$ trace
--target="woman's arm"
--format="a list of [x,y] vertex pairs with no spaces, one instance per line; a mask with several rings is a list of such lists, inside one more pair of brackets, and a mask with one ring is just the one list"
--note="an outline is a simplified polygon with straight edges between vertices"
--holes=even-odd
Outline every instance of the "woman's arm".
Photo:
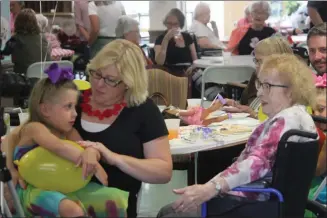
[[208,37],[199,37],[198,39],[197,37],[198,46],[199,44],[200,48],[205,49],[220,49],[220,47],[219,46],[212,43],[211,42]]
[[326,151],[327,153],[326,148],[327,150],[326,145],[326,140],[323,146],[319,155],[316,171],[316,176],[320,176],[325,173],[326,173],[326,158],[327,160],[326,155]]
[[103,154],[103,156],[108,162],[113,164],[125,173],[143,182],[155,184],[166,183],[170,181],[172,174],[172,160],[170,151],[170,147],[167,135],[162,137],[158,138],[144,144],[144,151],[145,159],[138,159],[133,157],[117,154],[112,152],[107,149]]
[[[281,137],[285,124],[284,119],[277,119],[272,125],[265,136],[261,143],[257,145],[247,145],[250,146],[255,146],[255,150],[254,148],[251,149],[251,153],[246,156],[242,155],[244,150],[241,155],[246,158],[240,158],[224,171],[220,173],[212,179],[220,184],[222,188],[222,192],[227,192],[232,189],[241,185],[248,184],[259,179],[264,177],[267,173],[271,171],[271,167],[272,165],[271,161],[276,154],[280,137]],[[210,182],[206,183],[211,186]],[[247,147],[244,149],[248,149]]]
[[168,41],[164,38],[161,45],[155,45],[154,49],[155,51],[155,60],[158,65],[164,65],[166,57],[167,49],[168,45]]
[[96,40],[98,36],[100,28],[99,17],[96,15],[89,15],[91,27],[91,31],[90,32],[88,41],[89,45],[92,45]]
[[189,47],[189,48],[191,52],[191,56],[193,61],[197,60],[198,58],[198,57],[194,43],[192,43]]

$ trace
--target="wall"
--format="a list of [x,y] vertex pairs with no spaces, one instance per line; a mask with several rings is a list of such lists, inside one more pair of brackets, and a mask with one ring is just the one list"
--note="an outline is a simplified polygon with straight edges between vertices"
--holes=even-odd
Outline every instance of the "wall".
[[224,1],[224,21],[225,25],[224,26],[224,30],[225,36],[230,36],[230,35],[232,31],[235,27],[235,23],[240,19],[244,17],[244,10],[250,3],[251,5],[251,1]]

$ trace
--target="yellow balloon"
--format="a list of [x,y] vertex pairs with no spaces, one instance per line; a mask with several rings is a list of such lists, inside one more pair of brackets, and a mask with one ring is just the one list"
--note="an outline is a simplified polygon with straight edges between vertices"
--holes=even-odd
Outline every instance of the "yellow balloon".
[[74,80],[75,85],[77,86],[80,91],[82,91],[90,89],[91,87],[90,83],[88,81],[80,80]]
[[[46,190],[57,191],[63,193],[70,193],[78,190],[82,188],[88,184],[91,178],[83,179],[82,169],[81,167],[77,167],[74,163],[64,159],[64,158],[58,156],[42,147],[37,147],[30,151],[25,154],[20,160],[15,162],[18,166],[18,170],[23,179],[29,184],[41,189]],[[81,150],[84,150],[81,146],[74,142],[66,140],[63,140],[64,142],[72,145],[77,147]]]

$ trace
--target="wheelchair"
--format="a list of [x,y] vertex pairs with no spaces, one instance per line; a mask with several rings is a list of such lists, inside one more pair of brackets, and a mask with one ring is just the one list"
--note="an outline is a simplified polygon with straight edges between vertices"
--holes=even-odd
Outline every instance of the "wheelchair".
[[[318,159],[318,154],[319,146],[316,133],[311,133],[298,130],[288,130],[282,137],[279,143],[275,163],[272,170],[272,177],[262,179],[246,185],[235,188],[232,191],[237,191],[260,194],[264,193],[269,195],[268,201],[259,201],[247,199],[236,207],[231,207],[231,209],[222,214],[221,211],[217,211],[217,204],[222,198],[214,198],[202,205],[201,210],[201,217],[261,217],[303,217],[305,209],[307,208],[307,199],[311,182],[314,176]],[[311,141],[303,142],[297,142],[287,141],[294,136],[298,136],[311,139]],[[310,206],[314,207],[312,203]]]

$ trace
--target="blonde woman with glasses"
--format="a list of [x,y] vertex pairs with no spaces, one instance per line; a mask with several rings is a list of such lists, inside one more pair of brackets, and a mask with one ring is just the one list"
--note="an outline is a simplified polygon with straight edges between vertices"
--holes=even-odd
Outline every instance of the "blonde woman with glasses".
[[85,146],[93,146],[99,151],[104,161],[102,165],[108,175],[108,182],[109,186],[118,188],[129,192],[128,211],[128,217],[137,217],[137,196],[142,182],[159,184],[169,182],[172,174],[172,162],[168,137],[168,132],[163,118],[157,106],[148,97],[148,77],[142,52],[138,46],[131,42],[121,39],[117,39],[108,44],[92,59],[87,67],[90,77],[91,89],[84,92],[82,96],[82,102],[77,108],[77,118],[74,126],[76,130],[72,132],[70,140],[74,140],[77,131],[85,141],[80,143]]

